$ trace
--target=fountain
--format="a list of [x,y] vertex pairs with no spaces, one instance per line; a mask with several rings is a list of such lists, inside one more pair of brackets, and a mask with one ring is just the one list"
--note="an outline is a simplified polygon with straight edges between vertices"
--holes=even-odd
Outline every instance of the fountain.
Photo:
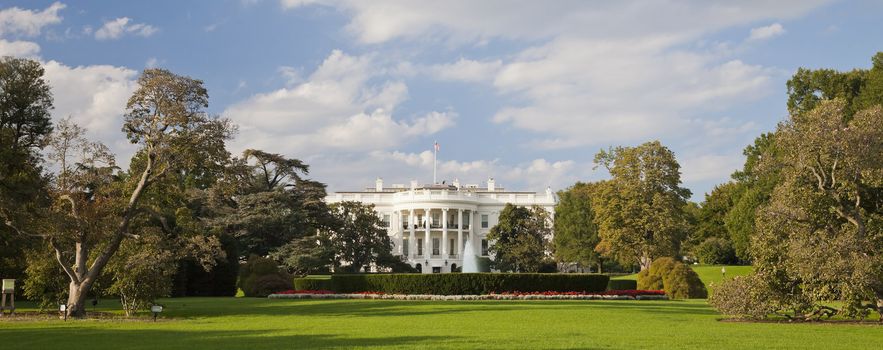
[[465,246],[463,255],[462,272],[465,273],[474,273],[479,272],[477,264],[477,257],[474,253],[473,248],[471,242],[467,239],[465,242]]

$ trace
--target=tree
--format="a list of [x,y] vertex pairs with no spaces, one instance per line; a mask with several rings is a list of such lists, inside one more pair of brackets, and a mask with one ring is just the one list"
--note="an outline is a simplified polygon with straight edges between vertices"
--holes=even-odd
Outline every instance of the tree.
[[551,235],[551,221],[548,212],[541,207],[536,206],[531,209],[517,206],[507,203],[500,213],[498,225],[492,227],[486,238],[493,242],[488,252],[493,255],[492,267],[502,271],[525,272],[540,272],[546,260],[547,242]]
[[[41,176],[42,157],[40,153],[46,143],[46,139],[52,130],[50,113],[53,107],[53,101],[48,84],[43,78],[44,71],[40,64],[33,60],[8,57],[3,57],[0,61],[0,165],[0,221],[5,222],[25,222],[39,202],[45,200],[44,194],[45,178]],[[14,236],[15,230],[0,224],[0,276],[20,276],[27,265],[24,251],[33,247],[35,241]]]
[[553,242],[555,258],[561,263],[574,264],[580,268],[589,267],[593,265],[598,265],[598,273],[602,270],[602,259],[595,249],[600,241],[598,234],[598,228],[594,221],[595,217],[592,208],[592,192],[593,184],[578,182],[569,188],[558,192],[559,201],[555,208],[554,233]]
[[321,229],[319,243],[330,244],[334,253],[331,263],[334,271],[360,272],[368,269],[372,266],[376,266],[383,256],[391,254],[392,243],[382,223],[373,206],[351,201],[345,201],[329,206],[335,223],[332,227]]
[[761,162],[761,170],[774,166],[781,171],[782,181],[775,189],[768,204],[758,212],[758,233],[751,242],[756,271],[775,297],[771,300],[754,300],[755,303],[771,303],[790,310],[791,317],[816,318],[831,313],[830,300],[843,300],[844,306],[840,311],[851,317],[865,317],[869,300],[879,311],[883,310],[883,228],[878,224],[883,217],[883,112],[879,106],[848,115],[846,100],[822,101],[810,112],[792,117],[778,126],[776,144],[783,161],[772,164]]
[[317,230],[328,225],[331,220],[328,208],[324,201],[326,193],[324,184],[302,178],[309,170],[308,166],[299,160],[257,150],[250,149],[243,152],[242,158],[234,159],[226,170],[224,179],[211,189],[211,210],[214,211],[212,225],[235,238],[239,242],[241,259],[252,255],[266,256],[282,246],[300,238],[316,235]]
[[[128,173],[114,176],[115,165],[112,154],[103,145],[81,140],[82,133],[71,127],[59,131],[55,139],[55,159],[62,165],[50,190],[52,201],[42,222],[25,229],[13,223],[6,224],[17,232],[41,237],[53,248],[57,261],[70,280],[68,294],[68,313],[75,317],[84,317],[86,296],[126,238],[139,238],[130,231],[135,221],[152,219],[160,222],[164,220],[148,208],[141,205],[149,188],[169,174],[182,174],[199,167],[200,163],[209,160],[225,160],[229,155],[224,148],[224,141],[230,137],[231,127],[227,121],[210,117],[202,110],[208,106],[208,94],[201,81],[159,69],[146,69],[138,79],[139,86],[127,103],[123,130],[131,142],[140,146]],[[75,164],[69,164],[67,158],[77,154]]]
[[597,248],[603,255],[612,257],[625,264],[639,264],[642,270],[646,270],[656,257],[676,256],[681,242],[684,238],[687,224],[684,211],[690,191],[680,186],[680,166],[670,150],[656,140],[634,147],[620,147],[597,153],[594,163],[605,167],[613,177],[609,180],[598,183],[597,199],[592,202],[592,207],[595,212],[601,241]]
[[755,233],[755,215],[758,209],[767,203],[774,187],[781,181],[781,177],[777,169],[780,167],[770,167],[765,171],[760,171],[757,167],[762,160],[769,163],[781,161],[775,146],[775,133],[764,133],[755,139],[754,143],[743,150],[746,160],[742,170],[734,172],[732,178],[737,182],[731,192],[734,198],[733,205],[725,215],[723,220],[738,259],[742,261],[751,261],[750,242]]

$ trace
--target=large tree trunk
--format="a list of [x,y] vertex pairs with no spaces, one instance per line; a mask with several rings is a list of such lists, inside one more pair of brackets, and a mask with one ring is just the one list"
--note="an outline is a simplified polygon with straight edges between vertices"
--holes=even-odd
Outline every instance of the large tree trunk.
[[642,271],[649,269],[652,262],[652,258],[648,255],[647,254],[643,254],[639,259],[640,269]]
[[85,317],[86,313],[86,300],[88,289],[83,288],[83,285],[70,282],[69,289],[69,295],[66,307],[66,312],[68,317],[81,318]]

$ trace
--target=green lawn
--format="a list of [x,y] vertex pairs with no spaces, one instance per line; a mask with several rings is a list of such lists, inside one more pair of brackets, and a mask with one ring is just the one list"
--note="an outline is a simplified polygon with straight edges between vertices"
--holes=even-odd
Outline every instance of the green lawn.
[[[883,327],[874,325],[747,323],[718,321],[719,316],[703,300],[681,301],[496,301],[440,302],[352,300],[278,300],[247,298],[181,298],[164,300],[166,306],[165,319],[157,323],[142,321],[0,321],[0,341],[5,349],[200,349],[348,348],[352,347],[453,349],[476,348],[499,349],[553,348],[566,349],[605,348],[628,349],[658,348],[665,349],[789,348],[800,349],[877,349],[883,340]],[[113,308],[112,302],[102,302],[101,307]]]
[[[697,272],[700,278],[706,286],[711,296],[713,290],[713,284],[719,283],[724,277],[721,271],[722,268],[726,268],[726,278],[730,278],[736,276],[748,275],[753,270],[752,266],[715,265],[690,265],[691,269]],[[637,273],[629,275],[614,277],[614,279],[636,279]]]

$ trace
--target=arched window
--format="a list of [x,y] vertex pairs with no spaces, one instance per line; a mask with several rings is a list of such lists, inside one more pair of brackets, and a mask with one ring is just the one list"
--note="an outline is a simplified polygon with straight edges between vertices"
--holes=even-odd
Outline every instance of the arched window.
[[418,273],[423,273],[422,264],[419,263],[415,265],[415,269],[419,270],[418,271]]

